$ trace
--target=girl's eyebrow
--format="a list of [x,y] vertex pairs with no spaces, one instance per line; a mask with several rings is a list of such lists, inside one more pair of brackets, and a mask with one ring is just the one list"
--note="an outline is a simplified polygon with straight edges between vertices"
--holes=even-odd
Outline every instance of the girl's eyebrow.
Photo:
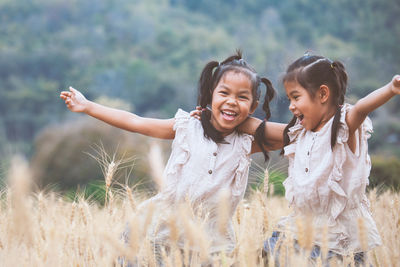
[[229,90],[230,90],[230,88],[224,84],[222,84],[217,87],[219,87]]
[[244,94],[242,93],[247,94],[251,94],[250,90],[246,89],[240,89],[239,92],[239,94]]
[[[245,93],[246,94],[251,94],[250,90],[248,89],[246,89],[242,88],[244,89],[239,89],[239,92],[237,93],[241,94]],[[224,84],[222,84],[217,87],[219,87],[227,90],[231,90],[232,89]]]
[[295,89],[289,93],[290,94],[286,96],[292,95],[296,93],[300,93]]

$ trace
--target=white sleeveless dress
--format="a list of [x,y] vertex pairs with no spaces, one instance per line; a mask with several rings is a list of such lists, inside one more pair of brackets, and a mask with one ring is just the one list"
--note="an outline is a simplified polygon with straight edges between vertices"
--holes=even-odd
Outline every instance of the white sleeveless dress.
[[[244,195],[247,186],[250,157],[253,136],[234,132],[224,138],[227,143],[218,144],[204,137],[204,132],[200,121],[192,117],[180,108],[175,115],[175,137],[172,144],[172,151],[164,172],[164,178],[165,186],[163,190],[153,197],[142,204],[140,208],[145,210],[150,201],[154,203],[155,209],[153,221],[149,228],[149,233],[154,243],[163,244],[168,244],[170,232],[168,225],[169,215],[177,209],[178,204],[188,200],[196,213],[201,209],[201,215],[204,220],[204,229],[208,235],[206,239],[210,240],[209,253],[223,251],[231,253],[235,246],[235,237],[231,219],[237,206]],[[217,225],[218,209],[221,199],[221,191],[228,192],[228,221],[225,233],[220,232]],[[188,241],[184,234],[184,230],[182,226],[179,230],[180,237],[178,245],[183,247],[184,243]],[[175,218],[178,222],[182,218]],[[195,250],[196,246],[190,248]]]
[[357,253],[363,251],[359,240],[358,227],[358,218],[362,217],[367,233],[367,251],[381,244],[381,239],[369,209],[369,202],[365,193],[371,166],[367,141],[372,131],[372,124],[368,116],[356,132],[357,142],[355,153],[351,151],[347,143],[349,131],[345,118],[351,105],[345,104],[342,109],[336,145],[331,150],[331,130],[333,118],[318,132],[307,131],[297,120],[295,125],[289,129],[290,144],[284,148],[285,155],[289,160],[288,178],[283,182],[286,190],[285,196],[294,210],[292,214],[284,218],[279,222],[279,226],[291,230],[296,234],[296,220],[303,216],[312,216],[314,225],[318,229],[314,232],[315,244],[321,245],[323,225],[328,225],[328,246],[331,251],[340,254],[345,255],[351,252]]

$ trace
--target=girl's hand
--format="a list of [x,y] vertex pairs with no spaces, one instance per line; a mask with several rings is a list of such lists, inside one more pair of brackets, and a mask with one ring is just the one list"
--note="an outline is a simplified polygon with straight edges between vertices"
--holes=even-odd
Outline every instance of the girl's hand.
[[190,112],[190,116],[195,118],[199,120],[201,120],[201,114],[202,110],[200,106],[196,106],[196,109]]
[[391,88],[393,93],[398,94],[400,94],[400,75],[395,75],[392,80],[392,88]]
[[74,112],[85,112],[87,106],[88,100],[84,97],[82,93],[81,93],[77,90],[71,87],[69,87],[69,91],[62,91],[60,95],[60,98],[64,100],[66,105],[67,105],[68,109]]

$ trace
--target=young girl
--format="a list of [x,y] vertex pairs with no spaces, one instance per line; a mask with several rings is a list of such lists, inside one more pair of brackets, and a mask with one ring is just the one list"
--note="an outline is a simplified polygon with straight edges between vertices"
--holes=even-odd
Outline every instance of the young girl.
[[[328,227],[327,244],[329,251],[328,257],[345,255],[354,252],[356,262],[363,262],[364,252],[381,244],[381,240],[374,221],[369,210],[369,204],[365,192],[371,167],[367,141],[372,131],[372,124],[367,115],[400,92],[400,76],[395,76],[390,83],[362,98],[354,106],[344,102],[347,85],[347,74],[342,63],[319,56],[305,55],[291,64],[283,78],[283,82],[290,104],[289,108],[294,116],[283,132],[284,154],[289,160],[288,178],[284,182],[286,192],[285,196],[294,210],[292,214],[280,220],[277,231],[265,244],[266,253],[272,253],[282,230],[288,230],[297,235],[297,224],[305,218],[312,219],[314,230],[314,246],[311,257],[319,256],[323,238],[324,227]],[[239,128],[252,135],[260,121],[251,117]],[[360,243],[358,222],[361,217],[366,230],[366,243]],[[273,131],[275,137],[279,129],[273,126],[266,128],[265,134],[268,139]]]
[[[212,61],[205,66],[200,76],[198,100],[200,106],[204,109],[202,121],[190,117],[188,113],[179,109],[174,118],[165,120],[140,117],[131,113],[106,107],[87,100],[80,92],[70,87],[70,91],[63,91],[60,96],[65,102],[68,108],[74,112],[82,112],[119,128],[153,137],[165,139],[173,139],[172,151],[164,172],[165,188],[145,204],[150,202],[163,207],[158,210],[171,209],[181,202],[189,200],[194,211],[201,206],[202,213],[206,217],[206,231],[211,241],[210,253],[221,251],[229,253],[234,249],[235,239],[231,218],[238,204],[243,197],[247,183],[251,153],[263,151],[266,156],[264,145],[258,146],[251,135],[238,133],[237,128],[256,109],[260,95],[260,84],[262,83],[267,87],[263,108],[269,118],[269,102],[274,95],[274,90],[268,79],[259,77],[253,68],[243,60],[239,50],[236,55],[231,56],[222,62]],[[221,192],[228,192],[228,201],[229,205],[227,229],[223,235],[218,231],[216,221]],[[167,218],[158,215],[156,226],[150,230],[154,244],[167,244],[170,233],[166,222]],[[276,140],[270,139],[268,148],[276,146]],[[179,245],[183,247],[185,240]]]

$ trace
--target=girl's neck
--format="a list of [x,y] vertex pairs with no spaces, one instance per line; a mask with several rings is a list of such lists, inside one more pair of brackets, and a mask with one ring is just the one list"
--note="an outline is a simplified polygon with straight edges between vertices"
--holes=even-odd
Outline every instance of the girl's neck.
[[318,124],[315,128],[310,131],[315,132],[317,132],[321,130],[326,124],[335,114],[337,110],[337,107],[330,105],[329,108],[328,107],[324,113],[323,111],[323,117],[322,115],[321,119]]

